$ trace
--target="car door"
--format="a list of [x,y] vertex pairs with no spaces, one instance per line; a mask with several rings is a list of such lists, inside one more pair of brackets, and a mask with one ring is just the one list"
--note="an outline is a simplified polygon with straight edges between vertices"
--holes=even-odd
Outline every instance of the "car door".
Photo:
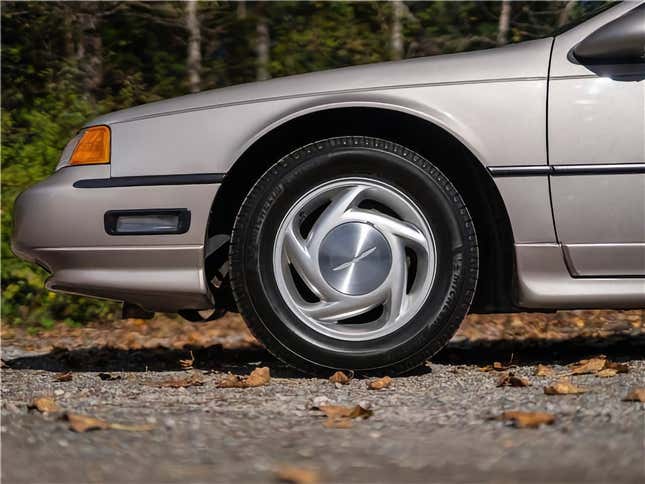
[[548,98],[548,150],[551,169],[550,183],[556,231],[572,275],[595,277],[645,276],[645,79],[645,4],[626,2],[613,7],[555,39],[552,52]]

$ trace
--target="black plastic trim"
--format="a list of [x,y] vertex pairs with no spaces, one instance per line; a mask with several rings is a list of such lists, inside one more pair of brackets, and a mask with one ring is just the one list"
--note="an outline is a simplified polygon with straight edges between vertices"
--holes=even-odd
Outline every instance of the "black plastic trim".
[[645,174],[645,163],[626,163],[624,164],[587,164],[545,165],[530,165],[489,167],[489,171],[493,177],[511,177],[544,176],[549,175],[556,176],[560,176],[616,174]]
[[[118,236],[141,235],[159,235],[182,234],[187,232],[190,228],[191,212],[185,208],[165,208],[161,209],[139,209],[113,210],[107,211],[104,215],[104,221],[105,231],[110,235]],[[117,232],[116,227],[117,217],[123,215],[139,215],[143,216],[158,215],[169,215],[167,214],[178,215],[178,224],[177,228],[173,230],[155,231]]]
[[551,174],[551,167],[547,165],[522,165],[518,166],[497,166],[488,168],[493,177],[515,177],[538,176],[543,176]]
[[224,179],[225,173],[208,173],[206,174],[157,175],[146,176],[111,177],[111,178],[92,179],[78,180],[72,185],[76,188],[104,188],[123,187],[146,186],[179,185],[204,184],[210,184],[221,183]]
[[552,165],[552,174],[556,176],[577,175],[621,174],[645,174],[645,163],[629,163],[625,164],[603,164],[569,165]]

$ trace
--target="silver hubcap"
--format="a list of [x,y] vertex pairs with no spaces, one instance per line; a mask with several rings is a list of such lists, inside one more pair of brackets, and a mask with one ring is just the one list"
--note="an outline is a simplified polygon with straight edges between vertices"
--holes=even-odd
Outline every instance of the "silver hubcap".
[[435,245],[429,224],[417,206],[404,194],[383,182],[361,178],[346,178],[327,183],[307,193],[296,202],[279,227],[273,252],[273,265],[279,290],[290,309],[308,326],[321,334],[342,340],[367,340],[382,337],[402,327],[413,317],[428,297],[436,271]]

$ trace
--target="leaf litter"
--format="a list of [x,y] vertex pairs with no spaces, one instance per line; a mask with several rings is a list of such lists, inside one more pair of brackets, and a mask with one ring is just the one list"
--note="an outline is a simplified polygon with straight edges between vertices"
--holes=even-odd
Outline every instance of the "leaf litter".
[[63,416],[64,420],[68,421],[70,430],[80,433],[97,430],[114,430],[133,431],[137,432],[142,431],[148,431],[153,429],[155,425],[149,424],[144,424],[134,425],[113,423],[97,418],[85,415],[66,412]]
[[552,425],[556,420],[555,415],[545,412],[512,411],[505,411],[495,419],[511,422],[516,428],[538,428],[542,425]]
[[381,390],[389,387],[391,384],[393,380],[389,376],[385,376],[385,377],[378,379],[372,381],[368,383],[368,389],[373,390]]
[[53,379],[57,382],[67,382],[72,381],[73,377],[73,375],[71,371],[66,371],[68,372],[64,372],[57,374]]
[[328,419],[324,422],[324,426],[328,428],[351,428],[353,419],[366,419],[373,415],[373,411],[360,405],[349,406],[337,405],[321,405],[318,409],[326,415]]
[[349,376],[345,374],[345,373],[341,371],[336,371],[329,379],[330,383],[341,385],[348,385],[352,378],[352,376]]
[[270,382],[270,369],[267,367],[260,367],[252,371],[251,374],[246,377],[235,375],[230,373],[217,383],[217,388],[248,388],[264,386],[268,385]]
[[497,382],[497,387],[502,387],[506,386],[515,387],[526,387],[531,385],[529,381],[526,377],[517,376],[512,372],[508,372],[500,376]]
[[551,385],[544,387],[544,393],[547,395],[562,395],[579,394],[586,393],[587,389],[578,386],[574,384],[567,378],[562,378]]
[[28,406],[28,409],[32,410],[36,410],[42,413],[55,413],[61,411],[61,409],[52,397],[35,397],[32,401]]
[[316,470],[308,468],[287,465],[279,468],[274,471],[275,478],[280,482],[291,484],[318,484],[320,481],[320,475]]
[[645,388],[635,388],[630,391],[623,399],[623,401],[645,402]]

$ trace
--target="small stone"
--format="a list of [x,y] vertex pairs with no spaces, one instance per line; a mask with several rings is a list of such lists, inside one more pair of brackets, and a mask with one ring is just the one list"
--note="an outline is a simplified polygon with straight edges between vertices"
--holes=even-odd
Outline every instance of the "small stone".
[[64,395],[65,391],[61,389],[57,389],[54,391],[54,395],[59,396],[60,396]]

